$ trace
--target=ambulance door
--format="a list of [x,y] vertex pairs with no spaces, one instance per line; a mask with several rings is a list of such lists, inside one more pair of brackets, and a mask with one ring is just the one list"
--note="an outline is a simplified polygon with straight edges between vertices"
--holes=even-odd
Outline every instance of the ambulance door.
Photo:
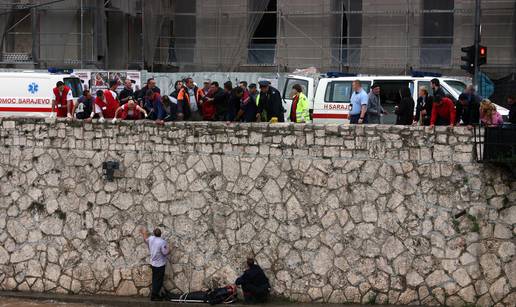
[[[323,79],[319,83],[313,117],[314,119],[314,123],[335,123],[340,124],[347,123],[352,106],[351,105],[352,86],[353,80],[341,80]],[[368,92],[371,85],[371,81],[361,81],[364,91]]]
[[290,95],[292,88],[295,84],[299,84],[302,88],[303,92],[307,97],[309,104],[310,114],[312,115],[313,111],[314,95],[314,79],[312,78],[300,76],[289,76],[286,80],[282,95],[283,103],[283,107],[285,111],[285,120],[289,121],[290,117],[290,113],[292,104],[292,99]]

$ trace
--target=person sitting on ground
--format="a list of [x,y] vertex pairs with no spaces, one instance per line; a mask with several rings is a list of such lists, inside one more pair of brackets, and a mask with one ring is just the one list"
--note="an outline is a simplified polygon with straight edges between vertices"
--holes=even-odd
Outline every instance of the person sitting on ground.
[[88,90],[84,90],[82,96],[78,99],[77,103],[74,107],[74,109],[73,113],[75,114],[75,118],[78,119],[83,120],[87,120],[87,121],[91,120],[90,116],[92,112],[94,101],[93,103],[93,98],[90,91]]
[[446,97],[436,96],[432,96],[432,103],[433,101],[432,111],[430,123],[430,127],[432,128],[436,125],[443,126],[449,125],[453,127],[455,123],[456,112],[454,104],[452,100]]
[[141,114],[143,114],[146,119],[147,115],[147,112],[141,107],[137,105],[133,99],[131,99],[121,106],[116,110],[115,115],[113,119],[114,124],[117,120],[118,115],[120,114],[120,119],[123,120],[138,120],[142,118]]
[[496,111],[496,106],[488,99],[483,99],[480,104],[480,120],[483,126],[494,127],[498,126],[503,125],[503,119],[500,113]]
[[243,275],[236,279],[235,284],[241,286],[244,294],[244,298],[246,303],[262,303],[266,301],[268,297],[270,289],[270,285],[269,281],[261,267],[255,263],[254,257],[248,257],[246,261],[247,267]]
[[149,234],[145,227],[140,228],[140,232],[142,235],[145,242],[148,246],[150,254],[150,263],[152,271],[152,282],[151,301],[158,301],[164,299],[160,292],[163,287],[166,263],[167,263],[167,257],[170,253],[169,247],[166,241],[161,238],[162,233],[159,228],[154,229],[153,235],[149,236]]

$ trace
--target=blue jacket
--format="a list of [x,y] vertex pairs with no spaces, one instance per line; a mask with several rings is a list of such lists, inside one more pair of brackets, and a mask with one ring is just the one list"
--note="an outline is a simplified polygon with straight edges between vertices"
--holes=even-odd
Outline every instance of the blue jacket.
[[144,106],[147,111],[149,114],[149,119],[156,120],[162,120],[166,117],[166,113],[163,106],[160,95],[155,94],[153,100],[149,99],[149,97],[145,97],[145,102]]

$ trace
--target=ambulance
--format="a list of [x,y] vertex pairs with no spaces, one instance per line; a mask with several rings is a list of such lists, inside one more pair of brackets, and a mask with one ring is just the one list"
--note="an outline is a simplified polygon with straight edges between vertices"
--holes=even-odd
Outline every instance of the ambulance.
[[77,99],[82,93],[83,87],[80,79],[70,74],[58,74],[38,72],[0,72],[0,117],[46,117],[50,116],[52,99],[53,93],[53,89],[58,81],[62,81],[71,89],[75,103]]
[[[394,124],[396,119],[394,112],[394,107],[401,99],[399,95],[399,90],[403,87],[408,87],[412,94],[415,103],[418,97],[418,87],[425,86],[431,94],[431,88],[430,81],[435,77],[391,76],[367,76],[323,77],[318,80],[312,77],[291,75],[286,79],[282,94],[283,98],[283,106],[286,111],[285,118],[289,118],[292,100],[289,95],[293,85],[300,84],[309,101],[311,114],[313,119],[313,123],[349,123],[348,119],[351,108],[350,100],[352,93],[352,82],[355,80],[360,80],[363,88],[368,93],[370,88],[375,83],[380,84],[382,106],[386,109],[389,114],[383,118],[383,124]],[[437,77],[445,93],[456,103],[460,94],[465,90],[466,84],[460,80],[452,78],[442,77]],[[509,110],[501,106],[496,105],[498,112],[504,117],[508,116]]]

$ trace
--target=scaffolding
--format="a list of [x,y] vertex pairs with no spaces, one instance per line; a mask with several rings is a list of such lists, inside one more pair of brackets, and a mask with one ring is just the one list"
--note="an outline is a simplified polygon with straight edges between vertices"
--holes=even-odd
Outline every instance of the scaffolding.
[[[364,73],[407,73],[411,68],[439,70],[445,73],[461,74],[461,47],[471,45],[473,41],[474,0],[256,0],[194,0],[190,1],[168,0],[10,0],[0,4],[1,67],[39,67],[60,66],[105,69],[146,69],[152,71],[247,71],[282,72],[312,66],[322,71],[336,70]],[[483,0],[482,5],[482,44],[488,47],[488,64],[482,68],[489,73],[506,75],[516,70],[516,0]]]

